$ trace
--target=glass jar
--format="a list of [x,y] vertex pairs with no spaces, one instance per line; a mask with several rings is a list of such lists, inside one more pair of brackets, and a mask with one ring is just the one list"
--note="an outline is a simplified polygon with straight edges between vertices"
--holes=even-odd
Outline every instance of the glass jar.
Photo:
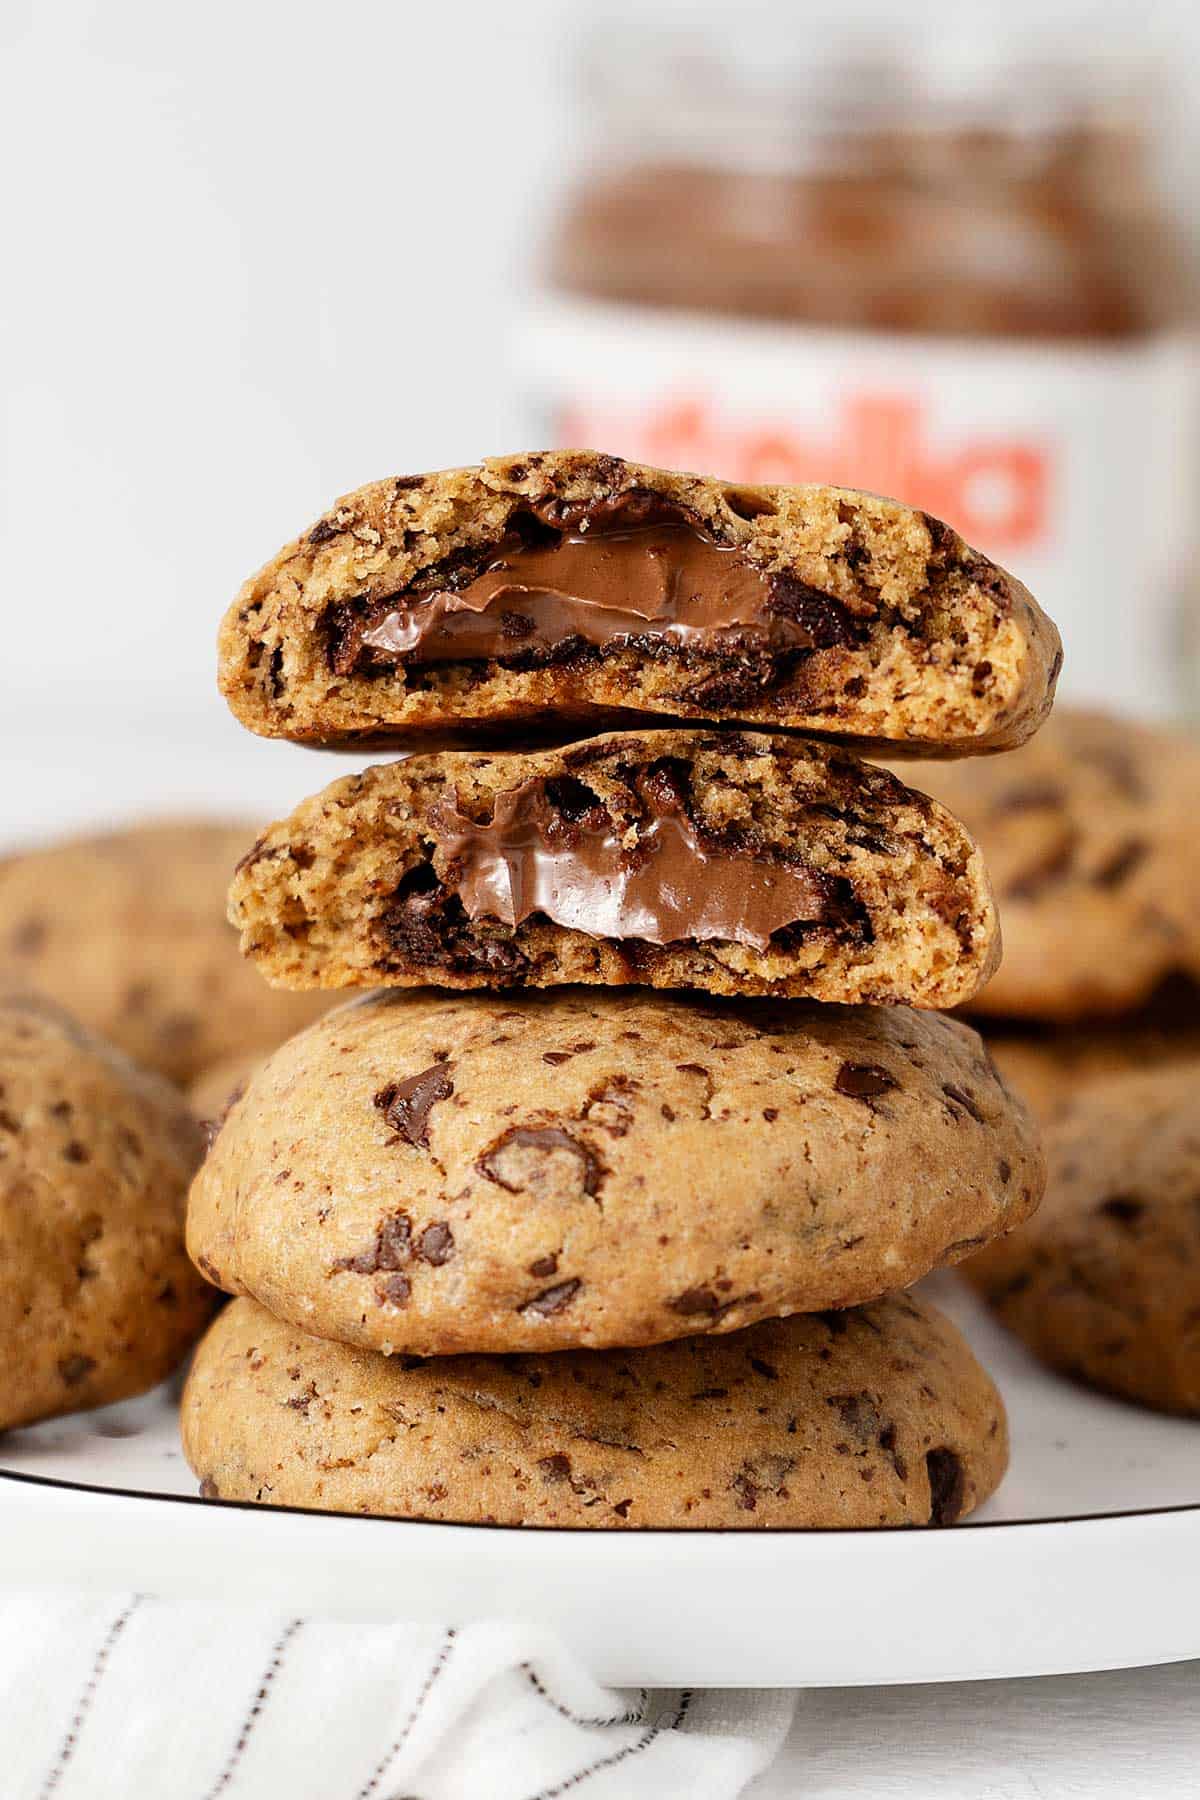
[[1180,646],[1192,589],[1193,517],[1200,497],[1198,307],[1189,255],[1157,189],[1149,115],[1156,89],[1061,59],[1029,66],[967,57],[947,66],[894,58],[806,60],[795,79],[758,78],[711,58],[622,42],[610,32],[590,85],[593,149],[567,198],[520,340],[520,365],[547,443],[571,443],[744,482],[827,482],[892,494],[942,517],[1024,580],[1061,625],[1067,649],[1062,692],[1146,715],[1179,713],[1184,701]]

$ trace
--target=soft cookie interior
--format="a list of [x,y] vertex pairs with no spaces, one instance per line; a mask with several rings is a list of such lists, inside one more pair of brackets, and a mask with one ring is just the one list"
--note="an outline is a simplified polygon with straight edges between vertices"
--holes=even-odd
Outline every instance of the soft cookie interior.
[[967,1000],[987,977],[998,953],[997,925],[985,874],[971,839],[942,808],[844,752],[760,734],[669,731],[619,734],[533,755],[441,754],[378,767],[334,784],[267,832],[247,858],[231,889],[231,916],[241,929],[243,949],[274,983],[293,987],[436,984],[459,987],[642,983],[731,994],[774,994],[945,1007]]

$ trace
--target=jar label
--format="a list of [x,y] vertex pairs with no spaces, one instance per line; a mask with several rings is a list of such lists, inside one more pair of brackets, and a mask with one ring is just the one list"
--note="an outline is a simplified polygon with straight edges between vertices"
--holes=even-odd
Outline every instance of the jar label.
[[518,337],[518,369],[536,408],[535,432],[547,446],[575,445],[746,483],[824,482],[890,495],[937,515],[1024,581],[1058,623],[1066,646],[1063,694],[1159,717],[1177,712],[1182,702],[1181,644],[1200,491],[1200,360],[1193,338],[1168,334],[1112,345],[1012,343],[864,333],[718,319],[553,297],[545,298]]

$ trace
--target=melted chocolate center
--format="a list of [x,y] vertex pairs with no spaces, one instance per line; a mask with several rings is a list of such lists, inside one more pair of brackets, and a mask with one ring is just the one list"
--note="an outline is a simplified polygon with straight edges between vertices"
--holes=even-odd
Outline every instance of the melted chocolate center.
[[734,647],[746,643],[773,649],[810,649],[851,640],[855,625],[839,602],[781,574],[769,574],[749,562],[738,548],[721,544],[679,508],[652,495],[637,493],[569,509],[555,520],[552,508],[530,509],[481,568],[394,597],[362,632],[357,644],[376,660],[418,662],[489,659],[553,650],[570,639],[600,647],[649,638],[688,648]]
[[704,840],[680,804],[648,796],[651,820],[638,828],[636,845],[628,844],[599,805],[579,823],[567,825],[547,795],[545,781],[535,780],[497,796],[491,821],[477,824],[447,798],[430,808],[429,821],[447,866],[441,880],[459,898],[469,919],[493,918],[514,927],[538,912],[560,926],[600,938],[637,939],[659,946],[686,941],[725,940],[766,950],[774,933],[793,924],[835,922],[845,911],[834,878],[800,864],[780,864]]

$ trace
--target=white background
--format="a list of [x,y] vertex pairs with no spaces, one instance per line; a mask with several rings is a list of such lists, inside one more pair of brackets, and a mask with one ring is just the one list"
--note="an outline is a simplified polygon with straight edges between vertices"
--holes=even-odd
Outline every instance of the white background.
[[[556,0],[418,5],[399,0],[331,0],[322,7],[252,1],[4,0],[0,7],[0,153],[6,181],[0,297],[0,550],[4,581],[0,711],[53,734],[81,693],[103,701],[102,719],[122,711],[210,736],[228,730],[212,693],[212,634],[236,584],[338,494],[373,476],[444,465],[517,445],[526,427],[504,354],[517,291],[529,279],[553,199],[574,163],[581,135],[571,74],[576,36],[597,24],[597,7]],[[1194,214],[1192,124],[1200,108],[1200,9],[1187,3],[1040,6],[1023,0],[1004,15],[1096,46],[1165,44],[1188,103],[1173,155],[1181,208]],[[787,1],[719,9],[749,55],[803,65],[806,37],[827,30],[826,14]],[[996,9],[873,1],[844,11],[856,27],[912,35],[933,54]],[[639,20],[706,18],[714,7],[645,2]]]

